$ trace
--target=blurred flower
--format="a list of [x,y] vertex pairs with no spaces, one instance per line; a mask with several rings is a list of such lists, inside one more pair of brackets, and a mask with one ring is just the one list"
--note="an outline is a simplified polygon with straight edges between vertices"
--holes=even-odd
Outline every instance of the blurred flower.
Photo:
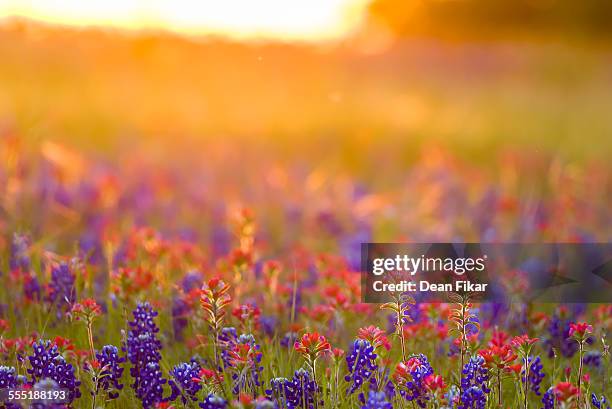
[[568,331],[569,336],[578,340],[585,340],[587,336],[593,332],[593,328],[591,325],[584,322],[577,323],[570,323],[569,333]]
[[294,345],[298,337],[298,333],[290,331],[292,332],[287,332],[280,341],[280,345],[286,348],[290,348],[289,347]]
[[84,319],[87,321],[91,321],[95,317],[101,315],[102,311],[101,307],[97,303],[96,301],[90,298],[86,298],[80,303],[74,303],[71,308],[70,315],[74,316],[77,320],[80,319]]
[[432,396],[437,396],[441,395],[446,388],[446,385],[442,376],[438,375],[432,375],[427,376],[424,380],[424,384]]
[[528,346],[530,346],[537,342],[540,339],[536,338],[529,338],[528,334],[524,334],[520,336],[516,336],[512,339],[511,344],[514,348],[519,349],[524,348]]
[[10,248],[9,267],[12,272],[18,269],[23,273],[29,273],[31,265],[30,256],[29,254],[30,240],[28,236],[22,234],[14,233]]
[[577,343],[570,339],[569,330],[570,332],[570,321],[561,317],[560,313],[555,313],[550,320],[548,328],[548,336],[546,337],[545,344],[548,348],[548,355],[551,359],[554,355],[554,349],[561,352],[562,356],[570,358],[578,351],[578,347]]
[[262,332],[266,335],[270,337],[274,336],[276,332],[278,324],[278,317],[271,315],[264,315],[266,316],[261,316],[259,320],[261,327]]
[[387,401],[386,396],[384,392],[378,392],[370,390],[365,404],[361,406],[361,409],[392,409],[393,407],[391,403]]
[[610,406],[608,401],[605,396],[602,395],[602,396],[598,398],[596,394],[592,392],[591,398],[591,402],[595,408],[600,409],[610,409]]
[[76,297],[76,291],[74,286],[75,282],[75,276],[71,268],[68,263],[63,262],[52,267],[51,272],[51,280],[48,286],[47,302],[54,305],[59,310],[64,309],[63,305],[70,305],[74,304]]
[[207,396],[203,402],[199,403],[200,408],[203,409],[223,409],[227,408],[227,402],[222,398],[221,397],[211,393],[211,394],[207,395]]
[[251,304],[241,304],[243,305],[236,306],[232,312],[232,315],[237,318],[242,326],[243,330],[247,332],[251,332],[259,327],[259,318],[261,313],[259,308],[255,305]]
[[175,295],[172,301],[172,322],[174,334],[175,338],[179,341],[183,341],[183,330],[187,327],[188,323],[188,317],[191,309],[188,303],[179,295]]
[[584,354],[583,361],[584,365],[595,367],[597,368],[600,367],[602,360],[602,356],[600,352],[598,351],[589,351]]
[[578,397],[580,393],[578,387],[577,387],[569,382],[559,382],[554,388],[554,393],[557,400],[561,402],[569,402],[574,398]]

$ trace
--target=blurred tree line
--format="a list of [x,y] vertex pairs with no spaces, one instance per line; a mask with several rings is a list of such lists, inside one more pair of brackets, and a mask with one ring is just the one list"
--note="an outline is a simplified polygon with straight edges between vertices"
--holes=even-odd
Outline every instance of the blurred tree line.
[[612,34],[612,0],[374,0],[370,6],[370,18],[377,23],[382,23],[398,35],[406,35],[424,32],[450,33],[474,35],[486,35],[505,32],[546,33],[570,35],[599,36]]

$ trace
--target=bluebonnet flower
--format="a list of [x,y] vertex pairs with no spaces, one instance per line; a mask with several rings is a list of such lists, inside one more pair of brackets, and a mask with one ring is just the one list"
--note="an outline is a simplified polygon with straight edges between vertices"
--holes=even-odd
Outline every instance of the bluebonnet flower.
[[218,338],[219,342],[223,344],[235,344],[237,340],[238,336],[236,329],[233,327],[224,327],[220,332]]
[[583,357],[583,361],[584,365],[593,367],[598,368],[601,366],[601,353],[597,351],[589,351],[585,353]]
[[[69,264],[64,262],[61,263],[51,268],[51,280],[49,284],[49,291],[47,297],[48,302],[59,307],[67,305],[72,305],[76,301],[75,276]],[[63,308],[57,308],[60,310]]]
[[372,237],[371,226],[361,222],[355,232],[345,234],[340,240],[340,248],[350,270],[357,272],[361,270],[361,243],[370,242]]
[[203,281],[202,275],[197,271],[193,271],[186,274],[181,282],[181,286],[184,293],[189,293],[191,290],[198,289],[203,285]]
[[[15,368],[6,366],[0,366],[0,390],[8,388],[15,388],[21,385],[23,381],[16,373]],[[10,403],[4,403],[6,409],[19,409],[22,407],[16,404]]]
[[101,378],[99,382],[98,387],[108,392],[108,399],[116,399],[119,395],[118,391],[122,389],[123,385],[121,382],[121,378],[124,370],[121,364],[125,362],[125,358],[119,356],[119,351],[117,347],[113,345],[104,345],[100,351],[96,353],[96,359],[99,363],[102,369],[101,374]]
[[200,408],[205,409],[223,409],[227,408],[227,402],[222,398],[218,396],[211,393],[207,396],[203,402],[199,403]]
[[286,348],[294,347],[293,346],[298,337],[298,334],[294,332],[287,332],[280,341],[280,345]]
[[474,386],[480,389],[485,393],[491,392],[487,385],[489,378],[488,370],[485,365],[485,361],[483,357],[479,355],[476,355],[471,357],[468,363],[464,367],[462,371],[461,388],[464,391]]
[[129,322],[130,331],[129,329],[124,349],[126,350],[128,359],[131,363],[130,373],[135,382],[131,385],[135,391],[137,396],[143,402],[143,407],[147,408],[163,400],[162,394],[163,392],[162,386],[166,381],[163,377],[158,363],[161,359],[161,342],[156,338],[156,334],[159,330],[153,320],[158,313],[152,309],[149,303],[139,303],[133,313],[134,321]]
[[310,372],[304,369],[298,369],[295,373],[292,379],[282,378],[275,378],[271,380],[271,388],[266,391],[268,398],[274,401],[282,408],[293,409],[313,409],[317,404],[317,396],[319,389],[314,379],[312,379]]
[[193,362],[187,363],[181,363],[175,366],[170,373],[171,379],[169,380],[169,384],[173,392],[168,400],[173,401],[180,396],[183,404],[187,404],[188,400],[197,401],[197,394],[201,389],[202,387],[200,383],[194,380],[194,378],[199,378],[200,366],[197,362]]
[[146,332],[139,334],[133,331],[128,331],[127,346],[126,350],[128,359],[133,365],[130,371],[131,375],[136,379],[138,378],[138,371],[146,366],[147,363],[152,362],[159,362],[161,359],[160,348],[161,350],[161,344],[159,340],[157,340],[154,334],[149,332]]
[[158,314],[151,306],[148,302],[143,303],[139,303],[136,308],[133,312],[134,321],[128,323],[132,331],[140,333],[144,332],[148,332],[155,333],[159,332],[159,328],[155,325],[154,319]]
[[295,373],[293,379],[286,384],[287,409],[291,409],[306,408],[311,409],[316,406],[317,395],[319,389],[315,381],[311,376],[310,372],[304,369],[298,369]]
[[270,389],[266,389],[266,396],[277,404],[282,407],[286,407],[287,398],[286,397],[286,386],[290,381],[286,378],[280,377],[270,379]]
[[486,395],[483,390],[475,386],[472,386],[463,392],[461,399],[461,403],[458,409],[484,409],[486,405],[487,400]]
[[[539,356],[535,357],[537,358],[529,357],[529,377],[528,381],[531,389],[537,396],[541,396],[540,385],[545,376],[545,372],[542,372],[543,368],[543,365]],[[525,372],[524,368],[521,372],[521,377],[523,384],[525,381]]]
[[259,320],[263,333],[270,337],[274,336],[278,322],[278,321],[277,317],[270,315],[262,315]]
[[228,363],[228,367],[232,369],[233,390],[235,394],[245,390],[255,391],[256,387],[261,385],[260,377],[264,367],[260,365],[262,356],[260,349],[260,345],[257,344],[252,334],[242,334],[237,340],[235,345],[231,350],[227,350]]
[[9,263],[9,267],[11,271],[19,269],[23,272],[29,272],[31,265],[29,253],[30,239],[26,235],[15,233],[11,242]]
[[31,301],[40,300],[41,291],[41,287],[37,277],[31,270],[31,262],[29,252],[30,240],[26,235],[14,233],[13,240],[12,239],[9,260],[9,267],[11,271],[19,270],[21,273],[24,281],[23,288],[25,298]]
[[[58,400],[42,400],[40,401],[34,401],[29,407],[29,409],[66,409],[66,405]],[[60,390],[58,383],[53,380],[49,378],[45,378],[35,383],[32,388],[33,390],[48,391]],[[22,406],[17,406],[20,408]]]
[[9,388],[15,388],[21,383],[19,377],[17,376],[15,368],[6,366],[0,366],[0,389]]
[[37,301],[41,299],[41,287],[38,278],[33,274],[29,273],[24,276],[24,284],[23,288],[24,294],[27,299],[31,301]]
[[420,354],[410,358],[408,361],[399,363],[396,368],[394,376],[400,395],[406,400],[416,402],[421,408],[425,408],[429,399],[426,387],[424,381],[429,375],[433,375],[434,371],[425,355]]
[[225,327],[221,329],[221,330],[217,338],[220,346],[221,351],[221,355],[223,367],[226,367],[230,366],[230,352],[232,348],[234,348],[237,343],[238,339],[238,335],[236,329],[233,327]]
[[[402,319],[402,325],[407,325],[411,323],[418,323],[421,319],[420,309],[417,304],[411,305],[413,304],[405,303],[402,305],[404,308]],[[393,313],[387,315],[387,325],[386,330],[388,334],[396,333],[397,317],[397,313],[393,312]]]
[[348,392],[350,394],[361,388],[364,383],[368,382],[377,369],[377,365],[375,361],[377,357],[373,347],[369,341],[361,339],[358,339],[354,341],[350,351],[346,356],[346,361],[348,369],[348,373],[345,377],[346,382],[350,382],[350,386]]
[[264,400],[258,400],[255,404],[255,405],[254,409],[279,409],[279,407],[276,403],[272,401],[267,399],[262,399]]
[[548,355],[551,359],[554,355],[553,347],[565,357],[570,358],[578,351],[578,345],[574,340],[570,339],[569,333],[571,320],[567,319],[561,319],[558,314],[554,314],[550,321],[548,329],[548,336],[546,339],[545,344],[548,348]]
[[459,400],[460,395],[460,391],[457,385],[451,385],[447,392],[444,396],[444,399],[448,406],[443,406],[439,409],[451,409],[455,408],[455,402],[456,404]]
[[594,407],[598,409],[610,409],[610,406],[608,401],[605,396],[602,395],[599,399],[595,393],[592,393],[591,397],[591,401]]
[[365,405],[361,406],[361,409],[392,409],[392,403],[388,402],[386,396],[384,392],[378,392],[371,390],[368,392],[368,397],[365,403]]
[[48,378],[56,382],[58,386],[67,390],[69,403],[81,396],[79,387],[81,383],[76,378],[74,373],[75,369],[72,365],[66,362],[63,356],[59,354],[57,346],[53,345],[50,341],[41,340],[32,345],[33,351],[33,355],[29,356],[30,367],[27,371],[31,378],[31,383],[33,384],[42,379]]
[[543,407],[540,409],[554,409],[555,405],[555,399],[554,388],[552,387],[551,386],[543,396],[541,402],[543,403]]
[[172,307],[172,320],[174,335],[177,340],[182,341],[183,339],[183,330],[187,327],[188,321],[187,317],[190,311],[190,307],[187,303],[181,296],[178,295],[173,298]]
[[162,377],[162,373],[158,362],[149,362],[140,372],[138,386],[135,391],[137,396],[142,402],[143,408],[149,408],[160,402],[164,401],[163,394],[163,385],[167,381]]

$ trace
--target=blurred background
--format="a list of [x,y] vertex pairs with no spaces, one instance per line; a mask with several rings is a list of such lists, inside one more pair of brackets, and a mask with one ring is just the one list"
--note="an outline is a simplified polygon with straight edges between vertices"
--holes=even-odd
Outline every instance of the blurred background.
[[[519,197],[530,215],[542,213],[541,198],[555,199],[553,220],[571,220],[573,230],[562,237],[570,237],[582,223],[597,231],[599,238],[610,238],[610,158],[612,154],[612,3],[605,0],[478,0],[162,1],[0,1],[0,136],[13,145],[5,151],[41,152],[42,158],[60,168],[95,159],[127,168],[184,167],[186,177],[165,187],[171,196],[190,176],[190,165],[209,168],[204,184],[221,198],[273,206],[268,186],[298,202],[309,199],[290,190],[329,188],[333,191],[345,180],[357,181],[369,192],[382,194],[362,212],[385,214],[389,222],[417,207],[431,218],[440,217],[441,207],[460,189],[468,202],[479,203],[491,189],[499,193],[495,203],[507,210],[517,206],[504,197]],[[434,171],[443,168],[446,175],[460,175],[460,185],[425,192],[410,202],[388,194],[439,183]],[[407,229],[393,228],[376,237],[395,238]],[[453,227],[437,231],[442,238],[467,230]],[[251,195],[257,182],[267,186],[256,201]],[[398,204],[394,213],[382,213],[382,203]],[[317,197],[317,205],[329,209],[334,200]],[[63,169],[61,185],[70,179]]]

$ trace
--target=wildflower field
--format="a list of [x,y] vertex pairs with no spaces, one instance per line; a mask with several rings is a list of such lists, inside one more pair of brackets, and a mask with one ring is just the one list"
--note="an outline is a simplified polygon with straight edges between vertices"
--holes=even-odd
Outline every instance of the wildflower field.
[[[155,92],[155,74],[145,72],[139,91],[112,75],[124,68],[117,60],[106,61],[87,46],[65,47],[65,34],[52,34],[54,58],[37,48],[37,36],[19,42],[14,32],[2,34],[1,49],[15,58],[3,65],[0,78],[5,84],[0,113],[5,117],[0,133],[0,389],[30,392],[58,391],[64,399],[37,402],[4,400],[0,407],[69,408],[250,408],[265,409],[360,408],[365,409],[610,408],[612,393],[609,365],[612,304],[575,304],[475,303],[466,296],[454,296],[447,303],[419,304],[406,295],[384,305],[362,303],[360,265],[361,242],[608,242],[611,234],[609,120],[605,108],[611,81],[603,74],[597,83],[577,79],[571,91],[557,85],[565,80],[542,80],[538,93],[522,98],[515,79],[491,68],[474,81],[475,95],[417,66],[406,69],[431,82],[418,85],[427,97],[405,100],[395,92],[394,72],[384,76],[393,54],[377,61],[383,74],[356,72],[355,90],[331,91],[331,105],[355,98],[337,112],[308,99],[288,109],[283,98],[261,92],[262,104],[212,89],[210,83],[196,85],[213,100],[251,106],[256,115],[216,106],[212,123],[200,124],[187,113],[196,99],[176,68],[164,66]],[[127,63],[134,72],[166,53],[196,46],[180,43],[175,48],[127,39],[99,53],[135,52]],[[352,60],[334,63],[323,57],[321,72],[304,74],[287,62],[294,82],[312,75],[329,79]],[[260,80],[279,93],[282,87],[273,76],[250,78],[243,92],[256,98]],[[520,78],[534,82],[546,63],[529,61]],[[517,131],[513,119],[529,117],[522,140],[513,142],[507,135]],[[409,105],[419,112],[406,124],[390,121]],[[209,74],[239,91],[241,80],[224,78],[214,66]],[[564,119],[568,132],[535,137]],[[235,63],[266,50],[235,51]],[[227,139],[222,131],[229,120],[237,123],[228,133],[241,136]],[[443,104],[457,94],[465,109]],[[570,93],[565,103],[547,104],[562,92]],[[306,117],[282,115],[277,125],[275,116],[302,109]],[[49,78],[37,77],[36,65],[47,67]],[[599,53],[583,66],[599,69]],[[477,119],[469,115],[480,108],[489,113]],[[218,135],[194,138],[203,128]],[[582,116],[571,113],[572,107],[590,112]],[[142,107],[125,95],[133,91]],[[107,44],[86,39],[75,44]],[[248,124],[256,137],[244,137]],[[192,64],[205,65],[196,55]],[[388,100],[387,109],[374,110]],[[427,133],[438,135],[431,144]],[[410,138],[394,137],[406,131]]]

